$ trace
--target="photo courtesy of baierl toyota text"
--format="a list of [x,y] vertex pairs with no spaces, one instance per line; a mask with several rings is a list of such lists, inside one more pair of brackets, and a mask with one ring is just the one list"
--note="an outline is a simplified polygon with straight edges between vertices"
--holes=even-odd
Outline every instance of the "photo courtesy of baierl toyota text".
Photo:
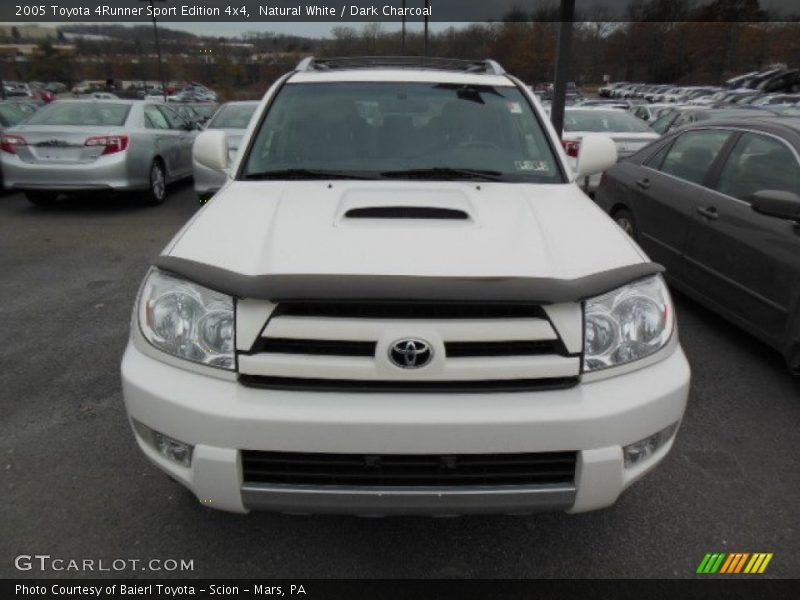
[[800,595],[800,0],[13,0],[0,6],[0,598],[260,598],[357,599],[781,599]]

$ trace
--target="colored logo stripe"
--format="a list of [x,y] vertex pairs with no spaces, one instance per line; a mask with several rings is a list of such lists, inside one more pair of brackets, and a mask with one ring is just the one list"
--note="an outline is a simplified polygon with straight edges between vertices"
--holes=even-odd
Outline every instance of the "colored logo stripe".
[[697,574],[737,574],[741,573],[750,574],[763,573],[773,556],[773,553],[707,553],[696,570]]
[[773,553],[755,553],[752,557],[744,571],[744,573],[763,573],[771,559],[772,559]]
[[697,573],[711,574],[716,573],[725,557],[725,553],[716,553],[712,554],[708,553],[704,558],[697,570]]
[[721,568],[720,573],[728,574],[739,573],[744,566],[745,562],[750,555],[747,553],[734,553],[729,555],[729,558]]

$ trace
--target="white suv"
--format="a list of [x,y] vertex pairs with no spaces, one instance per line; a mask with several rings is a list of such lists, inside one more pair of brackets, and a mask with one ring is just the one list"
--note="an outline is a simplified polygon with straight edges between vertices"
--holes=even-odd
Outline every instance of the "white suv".
[[686,404],[691,372],[678,342],[673,307],[660,270],[574,183],[575,178],[604,170],[616,162],[614,143],[603,136],[585,135],[573,174],[555,132],[528,88],[490,61],[307,59],[268,90],[231,165],[224,132],[208,131],[196,139],[195,160],[229,175],[222,189],[178,234],[154,262],[141,287],[122,368],[125,402],[139,447],[153,463],[190,489],[204,505],[229,511],[341,512],[364,515],[397,514],[524,513],[539,510],[589,511],[611,505],[628,485],[661,462],[671,447]]

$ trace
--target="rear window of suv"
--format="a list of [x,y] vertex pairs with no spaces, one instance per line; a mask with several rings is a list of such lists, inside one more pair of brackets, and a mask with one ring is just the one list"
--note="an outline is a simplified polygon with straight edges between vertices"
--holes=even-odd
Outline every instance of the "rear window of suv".
[[524,95],[515,87],[499,87],[479,85],[390,82],[345,82],[341,83],[289,83],[279,92],[257,132],[248,155],[243,160],[242,177],[254,179],[285,171],[314,170],[334,171],[341,175],[351,173],[367,178],[380,178],[392,173],[415,172],[417,176],[428,170],[479,170],[493,173],[498,180],[558,183],[565,181],[545,131]]

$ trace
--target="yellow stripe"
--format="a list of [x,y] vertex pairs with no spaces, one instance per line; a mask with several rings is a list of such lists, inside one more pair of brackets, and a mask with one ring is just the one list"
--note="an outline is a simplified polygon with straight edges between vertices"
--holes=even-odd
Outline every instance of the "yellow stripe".
[[723,574],[726,573],[728,568],[732,562],[735,556],[734,554],[729,554],[725,562],[721,568],[719,572]]
[[763,573],[771,560],[773,556],[773,553],[768,553],[765,558],[760,567],[758,573]]
[[758,553],[754,553],[751,558],[744,571],[744,573],[748,574],[752,572],[754,567],[759,560],[762,555]]
[[737,565],[735,572],[735,573],[739,574],[742,569],[746,560],[750,555],[749,553],[744,553],[741,558]]

